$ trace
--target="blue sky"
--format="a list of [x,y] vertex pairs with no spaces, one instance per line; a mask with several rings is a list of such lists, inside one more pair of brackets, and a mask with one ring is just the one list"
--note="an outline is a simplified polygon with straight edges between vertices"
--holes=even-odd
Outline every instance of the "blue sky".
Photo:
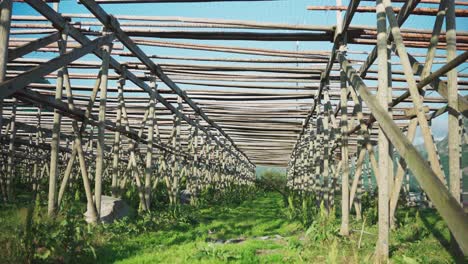
[[[310,5],[334,5],[335,1],[321,0],[317,1],[305,0],[283,0],[268,2],[221,2],[199,3],[171,3],[149,4],[101,5],[107,12],[116,15],[137,15],[170,16],[229,19],[250,20],[269,22],[297,24],[332,25],[336,23],[336,11],[309,11],[305,8]],[[227,45],[245,47],[252,47],[289,50],[316,50],[331,51],[331,43],[323,42],[293,42],[231,41],[174,40],[174,41],[202,44]],[[230,57],[246,58],[250,55],[213,53],[213,52],[151,47],[142,47],[145,52],[150,55],[155,54],[159,55]],[[410,16],[404,27],[432,29],[434,18],[425,16]],[[61,0],[59,11],[63,13],[90,13],[87,9],[75,1]],[[353,20],[353,25],[375,25],[375,13],[365,13],[357,14]],[[438,139],[446,134],[446,115],[434,120],[433,132]],[[14,8],[14,15],[37,14],[27,4],[15,3]],[[468,30],[467,18],[458,18],[457,23],[458,30]],[[359,51],[370,51],[373,47],[361,45],[350,45],[348,49]],[[425,50],[410,49],[409,52],[425,53]],[[373,2],[362,1],[360,5],[372,5]],[[468,72],[466,63],[458,68]],[[348,6],[348,1],[344,0],[342,4]],[[34,54],[40,58],[44,54]],[[191,86],[183,86],[188,90]],[[440,66],[435,64],[434,69]],[[197,62],[198,65],[204,62]],[[165,61],[157,61],[163,63]]]

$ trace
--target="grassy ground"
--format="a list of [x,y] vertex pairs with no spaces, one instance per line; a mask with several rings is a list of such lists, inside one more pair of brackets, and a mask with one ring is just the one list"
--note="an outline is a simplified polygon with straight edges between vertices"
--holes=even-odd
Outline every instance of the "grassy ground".
[[[352,222],[352,235],[348,238],[342,238],[337,235],[339,226],[339,219],[331,220],[329,224],[321,221],[310,230],[304,230],[300,222],[287,220],[281,196],[272,193],[257,196],[257,198],[232,207],[218,206],[202,209],[198,217],[199,225],[178,225],[166,230],[162,230],[120,240],[116,239],[106,244],[97,251],[99,263],[224,263],[228,261],[234,263],[371,263],[375,245],[377,230],[369,216],[371,225],[366,225],[360,241],[362,222]],[[400,215],[402,227],[393,233],[391,249],[393,263],[453,263],[454,261],[444,246],[448,246],[448,232],[440,218],[432,211],[422,211],[418,214],[413,210],[406,210]],[[229,239],[238,239],[237,243],[222,243]]]
[[[124,242],[116,240],[109,243],[97,251],[99,263],[221,263],[227,261],[231,261],[243,263],[276,263],[300,259],[299,251],[295,249],[295,241],[291,241],[291,237],[297,237],[302,233],[301,224],[294,221],[289,221],[284,217],[281,210],[283,206],[281,198],[276,195],[261,196],[253,201],[247,201],[235,207],[216,206],[200,210],[198,217],[199,223],[194,226],[187,224],[179,224],[167,230],[152,232],[128,239]],[[225,243],[230,239],[238,239],[233,243]]]
[[[161,223],[161,219],[167,219],[163,212],[154,214],[151,218],[137,218],[91,228],[82,228],[79,238],[89,240],[87,244],[73,242],[79,245],[70,258],[45,259],[40,262],[48,263],[67,262],[90,263],[275,263],[371,263],[377,235],[375,209],[364,212],[366,223],[363,230],[361,221],[351,223],[351,237],[343,238],[338,235],[339,218],[320,217],[320,212],[314,215],[311,227],[305,230],[302,224],[295,220],[289,220],[281,196],[274,193],[258,194],[254,199],[245,201],[239,205],[219,205],[186,211],[182,218]],[[454,263],[453,259],[447,250],[449,237],[447,228],[438,215],[432,210],[405,209],[399,211],[399,227],[391,233],[391,262],[396,263]],[[17,249],[21,241],[16,232],[21,230],[25,212],[24,208],[12,206],[0,209],[0,263],[21,263],[20,253]],[[49,239],[56,248],[55,240],[68,239],[79,223],[63,219],[59,226],[40,226],[36,228],[50,228],[41,235],[54,234],[57,228],[71,230],[71,234],[60,232]],[[79,257],[86,252],[80,248],[88,244],[92,246],[93,255],[88,249],[86,257]],[[155,219],[159,219],[157,224],[152,225]]]

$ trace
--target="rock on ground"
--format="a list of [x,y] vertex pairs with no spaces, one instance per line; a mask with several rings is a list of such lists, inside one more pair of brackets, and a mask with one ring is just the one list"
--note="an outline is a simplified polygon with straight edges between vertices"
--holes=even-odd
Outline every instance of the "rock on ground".
[[180,200],[182,204],[190,204],[191,199],[191,195],[192,195],[190,191],[186,189],[185,189],[180,192]]
[[[101,196],[101,210],[100,221],[106,223],[110,223],[116,220],[121,219],[126,216],[130,215],[130,208],[122,199],[116,198],[109,196]],[[91,218],[89,212],[89,207],[84,215],[87,222],[91,224]]]

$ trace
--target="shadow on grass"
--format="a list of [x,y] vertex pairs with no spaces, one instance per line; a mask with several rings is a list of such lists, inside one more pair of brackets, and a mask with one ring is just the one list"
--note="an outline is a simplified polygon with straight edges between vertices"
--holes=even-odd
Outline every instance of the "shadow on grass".
[[[452,260],[456,263],[466,263],[467,259],[465,258],[457,245],[454,247],[449,239],[446,238],[439,228],[437,228],[435,224],[443,222],[443,221],[435,210],[427,211],[429,210],[424,210],[421,214],[421,219],[425,226],[446,250],[451,254]],[[434,218],[431,223],[431,216],[435,216]]]

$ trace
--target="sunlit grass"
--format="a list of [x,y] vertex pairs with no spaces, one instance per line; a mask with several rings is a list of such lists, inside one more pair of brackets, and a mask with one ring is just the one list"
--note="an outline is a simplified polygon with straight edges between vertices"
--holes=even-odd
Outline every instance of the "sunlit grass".
[[[269,263],[373,263],[373,255],[377,238],[376,215],[369,208],[363,212],[367,221],[362,231],[362,221],[351,220],[351,235],[345,238],[338,235],[339,223],[339,215],[320,230],[327,234],[309,233],[298,220],[290,220],[281,195],[272,192],[262,193],[237,205],[218,204],[195,209],[185,208],[181,209],[182,218],[167,219],[167,215],[164,211],[156,212],[155,219],[159,222],[152,226],[138,218],[94,228],[89,239],[95,250],[96,257],[89,255],[81,257],[79,263]],[[398,210],[398,227],[391,232],[390,243],[391,263],[453,263],[454,259],[448,251],[450,237],[447,227],[438,214],[432,209],[418,210],[414,208]],[[21,263],[21,240],[19,235],[24,228],[25,208],[12,205],[3,207],[0,211],[0,253],[1,263]],[[312,223],[328,223],[315,214],[312,218]],[[236,243],[224,243],[230,239],[237,239]],[[42,263],[54,263],[45,259]],[[56,232],[51,224],[51,233]],[[41,218],[37,221],[47,221]]]

